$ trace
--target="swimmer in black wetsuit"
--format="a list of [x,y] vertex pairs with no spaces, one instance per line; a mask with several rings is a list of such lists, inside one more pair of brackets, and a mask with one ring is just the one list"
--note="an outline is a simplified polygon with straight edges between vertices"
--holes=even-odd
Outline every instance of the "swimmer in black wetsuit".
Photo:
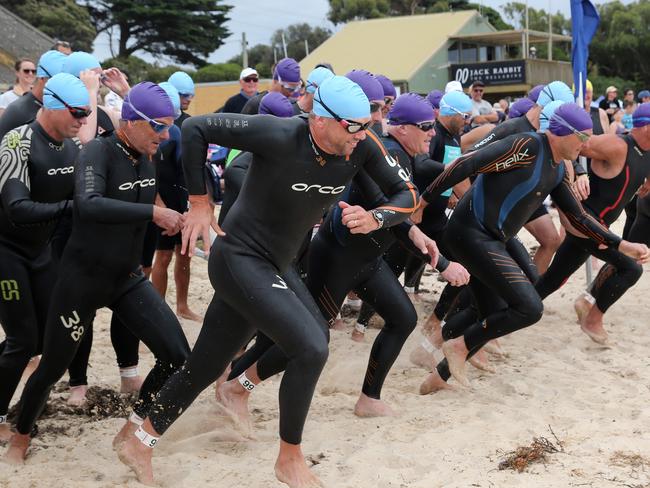
[[[582,204],[590,214],[608,228],[616,220],[650,175],[650,104],[643,104],[634,112],[633,119],[635,125],[630,134],[622,136],[608,134],[592,137],[581,153],[591,159],[590,172],[590,195]],[[557,252],[547,272],[541,276],[535,287],[542,299],[553,293],[584,263],[588,256],[593,255],[607,263],[593,282],[589,293],[581,296],[575,303],[581,329],[595,342],[604,343],[608,336],[603,326],[603,315],[641,276],[643,269],[635,260],[614,249],[600,249],[566,221],[567,236]]]
[[451,219],[446,236],[447,244],[454,249],[454,255],[471,273],[470,289],[478,306],[479,320],[472,323],[452,324],[453,320],[463,322],[463,314],[457,314],[449,319],[448,323],[452,328],[460,327],[464,334],[443,344],[443,349],[448,365],[441,363],[428,379],[430,391],[446,387],[449,371],[461,384],[468,385],[465,375],[465,361],[489,341],[535,323],[541,318],[543,310],[542,302],[533,285],[506,249],[505,243],[520,230],[532,213],[550,193],[558,207],[564,211],[571,224],[602,246],[617,247],[622,252],[641,260],[649,258],[647,246],[626,242],[610,232],[583,210],[566,174],[563,159],[575,160],[592,126],[590,117],[575,104],[564,104],[555,111],[546,134],[529,133],[511,136],[457,159],[423,194],[422,199],[426,201],[469,175],[479,174],[471,189],[459,202]]
[[106,134],[85,146],[78,156],[75,168],[74,226],[60,265],[62,270],[54,286],[44,337],[43,355],[39,366],[29,379],[21,397],[21,406],[16,427],[17,433],[12,437],[5,459],[16,464],[23,461],[35,423],[43,408],[53,385],[65,371],[97,309],[108,305],[134,334],[148,346],[156,358],[156,363],[143,383],[133,414],[115,440],[116,444],[134,432],[142,417],[146,416],[156,392],[172,372],[182,364],[189,352],[189,346],[175,316],[139,269],[144,229],[151,219],[170,233],[178,232],[182,224],[182,216],[173,210],[154,206],[155,188],[155,171],[150,159],[165,138],[174,113],[170,100],[161,88],[147,81],[132,88],[122,108],[122,121],[116,133]]
[[356,173],[363,169],[375,180],[390,200],[371,212],[354,205],[343,209],[343,222],[353,234],[366,233],[378,229],[380,217],[387,228],[404,221],[412,211],[417,194],[411,184],[400,176],[396,166],[390,166],[375,141],[365,136],[370,121],[368,100],[358,86],[346,78],[335,76],[324,82],[316,91],[313,112],[307,117],[279,118],[230,114],[199,116],[186,121],[183,127],[183,159],[191,206],[186,218],[183,237],[183,251],[192,250],[199,235],[209,243],[208,227],[216,223],[206,195],[203,167],[208,142],[248,151],[255,155],[240,195],[224,223],[225,235],[217,238],[210,255],[209,274],[216,293],[206,313],[203,327],[188,362],[162,389],[148,418],[136,438],[131,438],[119,451],[120,459],[134,469],[141,482],[152,483],[151,449],[156,441],[201,392],[221,375],[234,355],[257,329],[275,341],[289,358],[280,390],[280,452],[275,466],[276,476],[291,487],[316,486],[319,482],[306,465],[300,446],[303,427],[317,381],[328,355],[327,339],[311,313],[280,275],[289,267],[305,235],[345,189]]
[[[6,419],[9,404],[29,359],[38,354],[56,272],[56,265],[48,245],[56,229],[65,214],[71,213],[74,181],[74,161],[81,146],[76,138],[80,128],[87,120],[89,101],[88,93],[82,83],[71,75],[58,74],[45,85],[45,107],[34,122],[16,128],[5,135],[0,146],[0,267],[2,298],[0,302],[0,319],[6,338],[0,359],[0,440],[8,440],[11,434]],[[74,109],[70,110],[50,94],[55,93]]]

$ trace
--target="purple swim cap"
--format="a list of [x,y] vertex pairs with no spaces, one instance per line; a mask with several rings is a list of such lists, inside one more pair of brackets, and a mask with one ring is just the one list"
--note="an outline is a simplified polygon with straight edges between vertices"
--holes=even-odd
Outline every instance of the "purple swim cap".
[[556,109],[549,122],[549,126],[548,131],[557,136],[565,136],[573,134],[573,130],[582,131],[593,129],[593,123],[590,116],[585,110],[574,103],[564,103]]
[[352,70],[344,76],[359,85],[370,102],[375,101],[384,101],[384,91],[380,82],[376,79],[374,75],[367,71],[363,70]]
[[379,81],[382,86],[384,94],[384,97],[391,97],[395,98],[397,96],[395,87],[390,79],[384,75],[380,74],[374,76]]
[[300,67],[296,61],[292,58],[284,58],[278,62],[275,68],[273,75],[273,80],[280,80],[284,82],[292,83],[296,83],[301,81],[300,71]]
[[646,102],[639,105],[632,115],[633,123],[633,127],[642,127],[646,125],[650,124],[650,102]]
[[259,114],[268,114],[280,117],[290,117],[294,115],[293,107],[289,99],[279,92],[268,92],[261,100],[259,107]]
[[535,104],[535,102],[529,98],[522,98],[513,103],[510,107],[509,112],[509,118],[511,119],[520,117],[526,114]]
[[145,81],[136,85],[128,92],[122,105],[121,118],[124,120],[143,120],[142,116],[138,115],[137,111],[152,119],[168,117],[175,118],[175,112],[172,101],[163,88],[151,82]]
[[534,102],[536,103],[539,96],[540,92],[544,89],[545,85],[541,84],[532,88],[528,94],[528,98]]
[[418,94],[414,93],[406,93],[399,96],[393,104],[388,114],[388,121],[389,125],[415,124],[427,121],[433,121],[435,117],[433,108],[429,102]]
[[444,95],[444,92],[443,92],[439,90],[433,90],[427,95],[427,99],[434,109],[439,109],[440,101]]

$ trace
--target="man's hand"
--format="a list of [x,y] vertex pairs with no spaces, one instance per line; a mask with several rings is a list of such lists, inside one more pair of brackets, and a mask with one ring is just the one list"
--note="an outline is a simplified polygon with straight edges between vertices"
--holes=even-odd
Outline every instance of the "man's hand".
[[645,198],[649,193],[650,195],[650,179],[646,179],[644,183],[638,191],[637,194],[639,198]]
[[622,240],[618,248],[619,251],[631,257],[636,260],[638,264],[643,264],[647,263],[650,258],[650,251],[646,245],[641,243],[635,243],[624,240]]
[[101,80],[103,84],[121,97],[124,98],[130,89],[130,86],[125,75],[117,68],[113,67],[105,70],[103,72]]
[[459,200],[457,196],[453,193],[452,193],[449,198],[448,200],[447,207],[449,209],[455,209],[456,206]]
[[422,253],[430,256],[429,264],[434,268],[437,265],[439,256],[439,251],[434,240],[425,235],[417,226],[413,225],[409,230],[408,237],[412,242]]
[[448,281],[452,286],[461,286],[466,285],[469,281],[470,275],[466,269],[460,264],[456,262],[450,262],[449,266],[441,273],[442,277]]
[[366,211],[362,206],[352,206],[345,202],[339,201],[339,207],[343,210],[342,215],[342,223],[349,229],[352,234],[367,234],[376,230],[379,228],[379,224],[370,211]]
[[421,223],[422,219],[423,212],[424,208],[429,204],[423,199],[421,198],[419,199],[418,208],[411,214],[410,219],[413,223],[417,224]]
[[211,226],[218,236],[226,235],[217,223],[212,206],[210,203],[207,195],[190,195],[189,199],[190,205],[190,209],[185,215],[185,219],[182,231],[182,241],[181,254],[193,256],[198,237],[202,236],[204,251],[208,256],[210,250],[211,242],[209,230]]
[[79,77],[86,87],[88,91],[95,94],[95,98],[99,88],[100,82],[100,74],[95,72],[91,70],[85,70],[80,73]]
[[581,200],[586,200],[589,196],[590,192],[590,188],[589,177],[587,174],[583,174],[577,176],[574,183],[574,188],[578,194]]
[[182,229],[184,218],[181,214],[171,209],[161,207],[154,205],[153,210],[153,222],[159,227],[163,229],[162,235],[175,235]]

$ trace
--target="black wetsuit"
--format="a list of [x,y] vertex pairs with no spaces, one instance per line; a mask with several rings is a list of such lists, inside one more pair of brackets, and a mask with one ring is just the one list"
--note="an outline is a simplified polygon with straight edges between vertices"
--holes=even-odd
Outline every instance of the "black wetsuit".
[[[556,253],[546,273],[542,275],[536,286],[537,290],[541,297],[545,298],[561,287],[576,270],[585,262],[589,255],[593,255],[609,264],[598,275],[597,279],[592,283],[591,292],[599,309],[604,312],[624,294],[626,290],[635,284],[642,274],[642,267],[632,258],[612,248],[602,250],[591,240],[579,237],[567,232],[566,238]],[[620,136],[627,144],[627,152],[625,164],[617,176],[607,179],[602,178],[590,171],[590,196],[582,203],[586,210],[608,228],[618,218],[650,173],[650,152],[645,152],[639,148],[631,135]]]
[[46,319],[53,283],[56,278],[56,264],[52,259],[49,243],[57,227],[66,213],[71,213],[74,182],[74,161],[79,150],[78,141],[67,139],[62,142],[56,141],[49,136],[37,121],[8,131],[0,146],[0,255],[0,321],[6,335],[0,358],[0,416],[6,415],[11,398],[30,359],[41,351],[42,332]]
[[38,112],[42,106],[42,102],[35,97],[32,92],[28,92],[7,107],[0,117],[0,141],[6,133],[15,128],[31,122],[35,119]]
[[[259,113],[259,106],[263,97],[270,92],[264,91],[252,97],[246,102],[241,111],[241,114],[250,115],[255,115]],[[295,99],[289,98],[295,115],[300,115],[302,112]]]
[[189,346],[174,314],[139,269],[144,231],[152,217],[155,194],[155,169],[149,159],[132,151],[113,133],[107,133],[87,144],[79,154],[75,166],[74,224],[72,234],[63,254],[61,268],[66,272],[60,274],[55,284],[45,331],[43,355],[38,368],[29,379],[22,394],[17,429],[22,434],[30,433],[49,395],[51,388],[63,373],[74,354],[97,309],[107,306],[153,353],[157,361],[143,383],[134,411],[144,418],[156,392],[174,370],[181,365],[189,353]]
[[280,275],[289,269],[305,235],[337,199],[358,171],[364,169],[390,198],[383,207],[386,226],[392,226],[406,219],[416,204],[416,191],[398,173],[398,167],[389,165],[377,142],[369,137],[360,142],[349,157],[330,156],[318,149],[311,137],[307,117],[282,118],[228,114],[197,116],[185,122],[183,129],[183,162],[190,195],[205,194],[203,164],[209,142],[254,153],[254,158],[240,194],[224,222],[225,236],[217,238],[210,253],[209,274],[215,294],[205,316],[204,324],[187,364],[174,375],[160,392],[150,419],[155,430],[162,434],[206,387],[215,381],[235,354],[257,329],[277,343],[289,359],[280,390],[280,436],[287,443],[300,444],[303,428],[315,386],[328,354],[327,338],[311,312],[291,286],[304,287],[300,282],[290,286]]
[[[508,137],[458,159],[421,195],[426,201],[473,174],[479,174],[471,188],[460,201],[451,217],[445,237],[448,246],[454,250],[454,257],[460,261],[471,274],[470,288],[478,308],[478,320],[471,323],[453,323],[467,320],[466,315],[461,313],[449,318],[447,322],[454,330],[464,330],[464,340],[471,356],[489,341],[535,323],[541,318],[543,310],[542,302],[529,278],[507,249],[506,244],[523,226],[534,211],[549,194],[565,213],[571,224],[598,242],[615,247],[621,240],[585,212],[572,189],[561,160],[557,165],[552,159],[552,154],[546,135],[527,133]],[[448,379],[445,362],[438,365],[438,371],[444,380]]]

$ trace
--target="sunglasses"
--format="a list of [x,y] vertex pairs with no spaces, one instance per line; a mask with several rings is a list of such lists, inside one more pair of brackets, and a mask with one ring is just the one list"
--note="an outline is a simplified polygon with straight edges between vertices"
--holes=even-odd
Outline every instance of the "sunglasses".
[[188,93],[179,93],[179,96],[182,98],[188,99],[192,99],[194,98],[194,94]]
[[380,103],[376,102],[371,102],[370,105],[370,113],[378,111],[382,106]]
[[342,118],[335,113],[323,102],[321,96],[319,88],[317,92],[319,98],[313,98],[320,104],[348,133],[353,134],[366,130],[371,125],[372,121],[368,121],[367,123],[361,123],[354,121]]
[[473,92],[482,93],[485,91],[483,89],[475,88],[474,87]]
[[446,103],[441,100],[440,105],[440,110],[444,109],[442,108],[447,108],[451,110],[457,114],[463,117],[463,120],[468,120],[471,118],[471,114],[466,113],[460,111],[454,107]]
[[572,131],[572,133],[576,135],[580,141],[580,142],[585,143],[590,139],[591,135],[584,132],[580,131],[575,128],[564,119],[560,116],[558,114],[554,114],[552,118],[558,121],[562,125]]
[[434,127],[434,122],[432,121],[425,121],[427,122],[413,123],[407,123],[407,125],[412,125],[424,132],[428,132],[432,130]]
[[169,125],[159,122],[147,116],[135,108],[131,102],[125,99],[124,103],[128,104],[137,115],[149,123],[150,126],[156,134],[159,134],[170,129],[172,126],[171,124]]
[[257,77],[246,77],[248,78],[243,78],[243,81],[247,83],[251,83],[252,82],[257,83],[259,81]]
[[72,116],[73,118],[78,119],[82,119],[88,117],[92,113],[92,109],[88,108],[89,109],[80,108],[71,106],[67,103],[50,89],[46,87],[46,88],[51,96],[63,104]]
[[33,74],[35,75],[37,71],[36,69],[22,69],[21,71],[25,74]]

